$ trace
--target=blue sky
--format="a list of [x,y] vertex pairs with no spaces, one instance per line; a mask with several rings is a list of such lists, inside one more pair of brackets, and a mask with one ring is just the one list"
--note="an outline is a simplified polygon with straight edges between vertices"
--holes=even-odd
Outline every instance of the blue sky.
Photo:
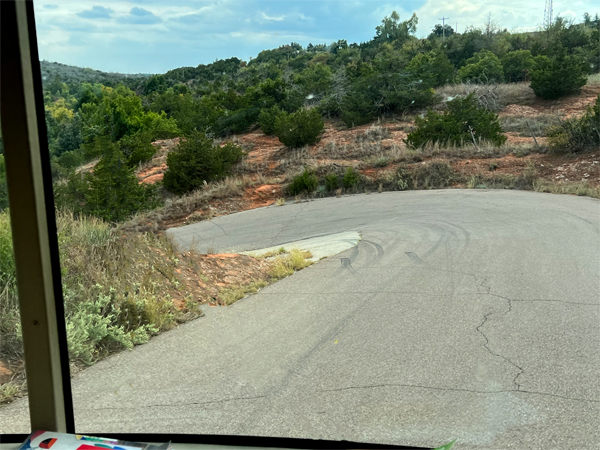
[[[273,1],[251,0],[135,0],[127,2],[116,0],[34,0],[41,59],[107,71],[130,73],[161,73],[177,67],[192,66],[234,56],[247,60],[262,50],[293,42],[303,44],[330,43],[339,39],[355,42],[367,41],[374,36],[375,28],[387,14],[398,10],[402,20],[407,20],[414,11],[419,19],[417,36],[425,37],[441,17],[449,17],[448,23],[462,31],[468,25],[481,26],[489,16],[497,25],[510,30],[534,29],[542,24],[545,1],[501,0],[389,0],[283,0]],[[595,1],[554,1],[554,13],[581,20],[584,12],[594,14],[600,11]]]

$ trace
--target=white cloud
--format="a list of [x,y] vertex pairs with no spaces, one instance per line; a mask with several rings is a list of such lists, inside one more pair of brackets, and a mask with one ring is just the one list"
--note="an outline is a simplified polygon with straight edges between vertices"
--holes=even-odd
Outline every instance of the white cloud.
[[277,16],[268,16],[266,13],[262,12],[261,11],[261,16],[264,20],[271,21],[282,21],[285,19],[285,15]]

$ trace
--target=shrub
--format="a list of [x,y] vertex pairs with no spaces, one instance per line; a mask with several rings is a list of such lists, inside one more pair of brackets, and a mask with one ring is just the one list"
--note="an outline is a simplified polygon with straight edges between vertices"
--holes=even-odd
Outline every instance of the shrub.
[[600,144],[600,94],[596,100],[595,104],[587,109],[586,113],[581,118],[570,118],[551,128],[548,132],[549,139],[548,140],[550,150],[556,153],[569,152],[576,152],[594,148],[597,149]]
[[206,182],[215,181],[223,178],[229,174],[232,166],[241,160],[243,153],[240,147],[232,143],[228,143],[221,147],[213,144],[212,140],[203,133],[195,132],[180,141],[179,145],[167,155],[167,170],[164,175],[163,182],[166,189],[176,194],[183,194],[201,186]]
[[518,51],[507,52],[502,58],[502,64],[504,71],[506,82],[517,82],[524,81],[528,78],[530,70],[533,68],[533,58],[529,50],[516,50]]
[[338,189],[339,185],[339,176],[334,173],[330,173],[332,174],[327,174],[324,178],[325,183],[325,187],[327,191],[334,191]]
[[251,126],[257,122],[260,110],[255,107],[244,109],[228,113],[218,118],[213,128],[215,133],[220,136],[227,136],[233,134],[238,134],[246,132]]
[[303,173],[295,177],[294,178],[288,187],[288,193],[293,196],[300,194],[304,192],[308,193],[312,192],[316,190],[319,182],[317,176],[311,171],[305,169]]
[[464,82],[466,81],[486,84],[491,83],[498,83],[504,81],[504,73],[502,64],[496,55],[487,50],[482,50],[469,59],[468,59],[465,66],[461,67],[458,72],[460,79]]
[[530,86],[533,90],[536,96],[546,99],[556,99],[562,96],[579,93],[582,87],[586,84],[587,78],[583,68],[583,63],[578,57],[571,55],[567,55],[563,52],[551,59],[547,56],[541,55],[534,58],[534,64],[531,74],[531,82]]
[[422,85],[426,87],[436,87],[444,85],[454,78],[455,68],[449,60],[445,53],[438,51],[431,51],[427,53],[418,53],[411,61],[405,69],[416,78],[422,80]]
[[320,114],[317,109],[310,109],[304,108],[292,114],[282,114],[277,117],[275,123],[275,134],[282,143],[288,147],[293,148],[301,147],[307,145],[313,145],[319,141],[324,129],[324,122]]
[[135,167],[141,162],[148,161],[153,157],[157,150],[151,143],[151,136],[149,132],[145,131],[139,131],[132,135],[125,135],[119,142],[120,149],[127,160],[128,165],[131,167]]
[[85,200],[85,206],[84,211],[94,216],[99,217],[107,221],[116,222],[125,220],[138,211],[151,209],[157,206],[158,202],[154,186],[139,184],[132,168],[127,166],[124,155],[115,144],[109,143],[105,154],[95,167],[92,174],[87,177],[82,187]]
[[276,126],[275,128],[277,118],[281,115],[283,111],[277,106],[273,106],[262,110],[261,111],[258,117],[258,121],[261,129],[266,135],[273,135],[275,132]]
[[342,182],[345,189],[349,189],[355,186],[360,180],[360,175],[354,168],[350,167],[348,167],[344,175]]
[[415,122],[415,130],[409,133],[405,142],[414,148],[421,147],[429,142],[437,143],[441,145],[451,144],[460,146],[473,140],[487,140],[499,146],[506,141],[499,124],[497,115],[478,106],[474,94],[470,94],[464,98],[458,98],[447,102],[448,111],[444,113],[439,113],[429,110],[424,118],[416,117]]
[[415,189],[438,189],[447,187],[452,184],[453,172],[450,166],[444,162],[431,162],[431,163],[418,167],[413,176],[414,186]]
[[65,168],[75,168],[85,163],[85,158],[84,154],[80,151],[75,151],[67,151],[63,153],[58,157],[58,161],[59,165]]

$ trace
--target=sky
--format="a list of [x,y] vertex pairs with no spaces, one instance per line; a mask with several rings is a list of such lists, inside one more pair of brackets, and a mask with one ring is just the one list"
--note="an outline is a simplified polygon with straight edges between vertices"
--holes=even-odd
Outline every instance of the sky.
[[[490,18],[497,26],[514,31],[534,30],[542,24],[545,0],[406,0],[402,1],[386,0],[159,0],[34,0],[40,59],[110,72],[133,73],[163,73],[174,68],[204,64],[234,56],[247,61],[262,51],[295,41],[301,45],[331,43],[341,38],[351,42],[363,42],[373,38],[376,26],[394,11],[400,13],[400,20],[407,20],[415,11],[419,20],[416,36],[425,38],[442,17],[461,33],[468,25],[480,27]],[[581,21],[584,13],[589,12],[592,16],[600,11],[597,1],[575,0],[571,1],[554,1],[554,14]]]

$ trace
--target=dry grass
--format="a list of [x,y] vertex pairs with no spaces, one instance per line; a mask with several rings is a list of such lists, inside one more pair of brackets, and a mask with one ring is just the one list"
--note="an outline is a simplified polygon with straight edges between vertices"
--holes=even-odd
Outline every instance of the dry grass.
[[596,73],[596,74],[589,75],[588,78],[587,85],[594,86],[600,85],[600,73]]
[[481,104],[491,110],[498,110],[510,104],[527,105],[531,104],[535,99],[535,94],[526,81],[519,83],[506,83],[489,85],[465,83],[449,85],[444,86],[436,89],[436,94],[440,96],[443,100],[441,104],[437,105],[437,108],[442,108],[445,102],[457,97],[463,97],[471,93],[480,99]]
[[[150,231],[155,232],[163,229],[163,222],[189,216],[193,213],[208,206],[212,201],[222,199],[237,197],[241,196],[246,188],[259,184],[264,184],[270,180],[258,173],[254,178],[249,175],[237,176],[228,177],[221,181],[208,184],[201,188],[179,197],[174,196],[166,200],[164,206],[155,210],[138,214],[120,227],[127,231]],[[204,220],[206,219],[197,215],[196,220]]]
[[265,287],[313,264],[309,259],[313,257],[310,252],[293,249],[287,254],[284,249],[280,249],[260,256],[260,258],[269,260],[269,266],[267,278],[263,279],[255,280],[248,284],[229,287],[219,292],[219,297],[226,305],[230,305],[242,299],[248,295],[253,294]]
[[557,194],[565,194],[590,197],[595,198],[600,198],[600,187],[592,186],[588,182],[570,183],[554,183],[542,181],[539,181],[533,184],[533,189],[538,192],[543,192]]
[[355,141],[359,142],[368,141],[366,142],[380,141],[391,137],[391,133],[389,129],[378,124],[373,124],[363,133],[355,136]]
[[521,136],[531,137],[530,126],[536,137],[543,137],[547,136],[547,131],[549,127],[559,124],[561,120],[561,115],[545,114],[539,114],[534,116],[508,115],[499,117],[499,122],[504,132],[517,132]]

